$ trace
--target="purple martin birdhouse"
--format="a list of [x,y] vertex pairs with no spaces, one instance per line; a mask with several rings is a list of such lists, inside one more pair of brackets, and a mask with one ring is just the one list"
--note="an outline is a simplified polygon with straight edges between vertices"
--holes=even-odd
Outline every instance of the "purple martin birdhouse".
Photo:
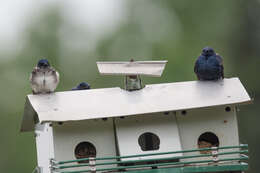
[[[37,151],[37,170],[42,173],[61,172],[65,173],[94,172],[124,172],[133,171],[152,172],[156,169],[168,172],[226,172],[235,171],[240,172],[246,170],[249,166],[242,161],[246,160],[247,145],[240,145],[237,121],[237,106],[251,102],[251,98],[238,78],[224,78],[220,80],[205,80],[151,84],[142,84],[141,76],[161,77],[167,61],[129,61],[127,62],[96,62],[101,75],[119,75],[125,77],[124,83],[125,87],[102,88],[94,89],[79,89],[72,91],[55,92],[50,94],[27,95],[21,128],[21,132],[34,131]],[[198,70],[200,78],[205,77],[203,71]],[[218,77],[223,77],[220,72]]]

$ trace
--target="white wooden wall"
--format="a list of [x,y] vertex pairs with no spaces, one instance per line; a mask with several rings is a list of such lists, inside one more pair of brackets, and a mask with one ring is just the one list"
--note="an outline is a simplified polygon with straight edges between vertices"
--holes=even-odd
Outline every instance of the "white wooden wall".
[[[181,150],[180,139],[178,129],[176,122],[176,118],[174,114],[170,112],[167,116],[163,113],[158,113],[156,114],[150,114],[133,116],[125,117],[124,119],[120,118],[116,118],[115,125],[116,123],[116,130],[118,143],[119,147],[119,151],[120,155],[148,154],[151,153],[162,152],[177,151]],[[147,151],[142,151],[138,143],[138,137],[145,132],[151,132],[157,135],[160,139],[160,146],[159,150]],[[148,158],[169,157],[174,155],[165,155],[163,156],[150,156]],[[138,158],[128,158],[123,160],[133,160]],[[182,154],[176,154],[173,156],[178,156]],[[141,157],[137,159],[146,159]]]
[[[177,112],[177,118],[181,139],[182,147],[184,150],[198,148],[197,143],[200,135],[206,132],[212,132],[218,136],[219,140],[219,146],[226,146],[239,145],[239,141],[237,121],[235,107],[231,107],[231,111],[226,113],[225,109],[226,105],[222,107],[217,107],[200,109],[188,110],[184,116],[181,112]],[[227,156],[220,156],[226,158],[232,156],[231,155]],[[186,156],[191,153],[185,153]]]
[[[90,142],[96,147],[97,157],[116,156],[115,141],[113,126],[113,120],[109,119],[105,121],[101,119],[97,120],[76,121],[74,122],[66,122],[61,125],[59,125],[56,123],[53,124],[54,147],[55,159],[58,160],[71,160],[75,159],[74,151],[77,145],[81,142]],[[75,170],[80,170],[82,168],[74,169]],[[105,166],[108,167],[110,166]]]
[[53,138],[53,134],[52,127],[48,124],[50,123],[46,123],[42,124],[36,124],[35,129],[36,140],[37,156],[37,161],[38,165],[37,165],[43,172],[44,173],[50,173],[50,167],[49,169],[50,163],[50,158],[54,158],[54,151]]

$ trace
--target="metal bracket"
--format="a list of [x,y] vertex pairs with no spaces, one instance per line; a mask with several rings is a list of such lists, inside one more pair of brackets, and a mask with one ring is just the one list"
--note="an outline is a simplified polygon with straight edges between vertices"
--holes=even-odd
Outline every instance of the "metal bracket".
[[212,152],[213,162],[216,163],[219,161],[218,154],[218,147],[211,147],[212,151],[211,149]]
[[90,169],[91,173],[96,173],[96,161],[95,157],[89,157],[89,161]]
[[55,166],[57,163],[55,159],[51,158],[50,160],[50,164],[49,169],[50,167],[50,172],[55,172],[53,171],[57,169]]
[[142,83],[141,77],[138,75],[129,75],[125,76],[125,90],[126,90],[130,91],[139,90],[143,88]]

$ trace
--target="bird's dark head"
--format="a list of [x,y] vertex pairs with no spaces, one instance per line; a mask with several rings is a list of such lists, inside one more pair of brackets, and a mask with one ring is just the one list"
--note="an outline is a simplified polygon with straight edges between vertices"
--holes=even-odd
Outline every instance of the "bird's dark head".
[[215,55],[215,52],[213,48],[209,47],[205,47],[204,49],[203,47],[202,54],[202,55],[206,56],[210,56]]
[[90,85],[89,84],[85,82],[81,82],[78,86],[79,88],[84,89],[90,89]]
[[45,68],[50,67],[50,65],[47,59],[42,59],[38,61],[37,67],[41,68]]
[[71,89],[74,90],[85,90],[90,89],[90,85],[89,84],[85,82],[81,82],[77,87]]

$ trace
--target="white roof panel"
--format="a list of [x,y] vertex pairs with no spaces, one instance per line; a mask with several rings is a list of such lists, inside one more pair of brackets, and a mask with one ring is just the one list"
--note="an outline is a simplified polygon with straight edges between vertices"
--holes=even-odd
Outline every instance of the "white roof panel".
[[100,74],[107,75],[143,75],[159,77],[162,75],[164,69],[167,62],[168,61],[137,61],[129,62],[131,61],[124,62],[120,61],[122,62],[97,62],[98,69],[100,73]]
[[36,95],[28,95],[25,107],[21,131],[28,131],[33,130],[35,116],[38,116],[39,122],[72,121],[109,117],[113,117],[134,115],[168,111],[172,111],[224,105],[245,103],[252,101],[238,78],[232,78],[221,81],[194,81],[146,85],[144,89],[130,92],[117,87],[115,88],[96,89],[73,91],[57,92],[52,94]]

